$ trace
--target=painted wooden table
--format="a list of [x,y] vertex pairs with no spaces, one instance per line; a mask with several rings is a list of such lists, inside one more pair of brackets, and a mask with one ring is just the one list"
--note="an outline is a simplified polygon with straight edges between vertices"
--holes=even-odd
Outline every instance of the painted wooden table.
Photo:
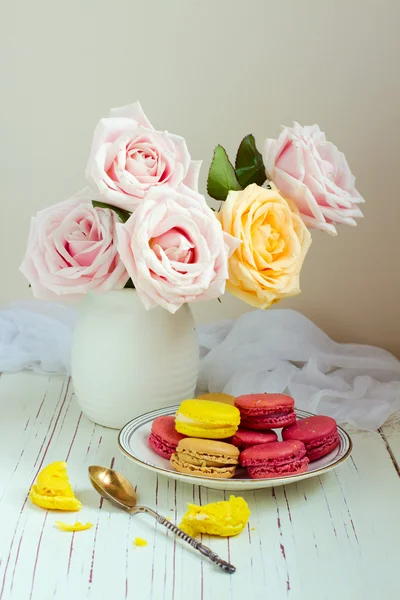
[[[398,570],[400,565],[400,487],[399,483],[400,437],[388,433],[355,435],[352,458],[329,474],[292,485],[244,493],[252,514],[247,530],[233,539],[209,539],[203,535],[203,541],[237,566],[237,572],[231,576],[199,557],[192,549],[144,515],[131,517],[99,499],[87,479],[87,467],[92,464],[112,465],[137,484],[140,502],[149,505],[178,523],[188,502],[203,503],[224,499],[225,493],[174,482],[136,467],[118,451],[116,440],[117,432],[93,424],[80,413],[67,377],[22,373],[0,376],[0,474],[0,600],[102,599],[173,600],[278,600],[288,598],[292,600],[394,600],[400,598]],[[72,534],[54,528],[60,514],[45,511],[31,504],[26,494],[41,468],[52,461],[68,461],[70,479],[84,507],[79,514],[65,513],[60,516],[66,522],[92,521],[93,529]],[[134,547],[134,539],[138,536],[148,540],[147,547]]]

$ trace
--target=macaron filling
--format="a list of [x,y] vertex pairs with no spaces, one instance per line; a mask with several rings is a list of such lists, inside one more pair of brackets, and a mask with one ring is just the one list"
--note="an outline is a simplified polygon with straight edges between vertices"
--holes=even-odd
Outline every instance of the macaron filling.
[[178,457],[183,460],[192,464],[197,465],[217,466],[226,465],[237,465],[239,461],[237,457],[224,455],[214,455],[206,453],[202,453],[194,451],[187,449],[178,449],[177,452]]
[[153,432],[151,432],[149,438],[149,445],[157,452],[164,455],[168,460],[175,451],[176,451],[177,445],[169,444],[159,436]]
[[296,423],[296,414],[292,411],[287,412],[289,413],[278,415],[279,416],[261,415],[258,416],[254,415],[243,415],[241,422],[241,424],[243,427],[264,429],[282,426],[287,426]]
[[225,422],[221,422],[219,423],[215,422],[213,423],[209,421],[202,421],[198,419],[194,419],[182,414],[178,411],[176,414],[176,423],[182,423],[189,424],[193,425],[197,427],[203,427],[209,429],[218,429],[222,427],[220,426],[225,426]]
[[306,450],[304,446],[300,448],[295,450],[291,453],[289,453],[285,456],[271,458],[262,456],[258,457],[253,456],[249,459],[247,455],[245,450],[240,456],[240,464],[248,468],[251,467],[264,466],[268,468],[280,467],[285,465],[289,465],[295,462],[302,461],[304,458],[308,464],[308,460],[306,457]]
[[232,476],[235,474],[236,469],[236,465],[229,466],[225,466],[219,465],[218,467],[214,466],[202,465],[195,465],[183,459],[175,453],[171,458],[171,463],[175,468],[180,467],[180,469],[184,469],[188,472],[193,474],[205,476],[220,476],[222,477],[227,475]]
[[332,444],[339,443],[339,436],[337,432],[333,434],[325,437],[321,439],[318,439],[307,442],[305,442],[306,451],[315,450],[319,450],[326,446],[331,446]]
[[243,417],[260,417],[271,418],[284,416],[294,413],[293,408],[285,406],[280,407],[275,407],[271,410],[264,407],[257,407],[245,409],[244,408],[240,408],[241,413]]
[[248,472],[251,478],[255,478],[270,477],[271,475],[275,475],[279,476],[284,475],[289,475],[304,472],[308,469],[309,459],[305,457],[305,458],[298,460],[294,460],[288,463],[278,465],[270,464],[265,464],[256,466],[248,467]]

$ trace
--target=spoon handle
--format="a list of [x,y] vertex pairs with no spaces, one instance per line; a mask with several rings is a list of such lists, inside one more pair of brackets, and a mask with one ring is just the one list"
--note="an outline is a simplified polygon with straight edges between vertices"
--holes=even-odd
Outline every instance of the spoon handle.
[[188,543],[194,548],[199,551],[202,555],[207,557],[221,568],[231,574],[236,571],[236,567],[225,561],[209,548],[197,541],[168,520],[151,509],[147,507],[135,507],[135,512],[143,512],[153,517],[161,524]]

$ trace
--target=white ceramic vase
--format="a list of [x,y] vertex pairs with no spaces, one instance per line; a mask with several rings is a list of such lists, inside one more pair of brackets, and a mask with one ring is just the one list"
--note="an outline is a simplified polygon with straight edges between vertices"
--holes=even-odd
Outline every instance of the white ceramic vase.
[[83,301],[74,334],[72,353],[72,379],[76,398],[84,414],[94,422],[112,428],[120,428],[131,419],[143,413],[178,403],[194,394],[198,372],[198,342],[193,318],[189,305],[184,305],[173,315],[161,307],[146,311],[135,290],[126,289],[99,296],[90,293]]

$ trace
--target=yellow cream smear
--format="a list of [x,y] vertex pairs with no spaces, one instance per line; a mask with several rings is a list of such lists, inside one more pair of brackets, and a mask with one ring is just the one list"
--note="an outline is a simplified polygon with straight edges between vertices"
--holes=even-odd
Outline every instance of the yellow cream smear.
[[50,464],[41,471],[38,476],[36,482],[32,487],[29,494],[31,501],[38,506],[47,509],[70,511],[78,511],[82,508],[82,504],[75,496],[68,478],[67,471],[67,466],[65,462],[55,462]]
[[134,546],[137,547],[143,547],[147,546],[147,542],[146,540],[139,537],[136,537],[134,541]]
[[57,528],[63,531],[70,532],[81,531],[90,529],[93,525],[93,524],[88,522],[84,524],[80,522],[76,522],[75,524],[70,524],[64,523],[60,521],[57,521],[56,524]]
[[246,526],[250,515],[250,511],[245,500],[241,497],[230,496],[229,501],[222,501],[202,506],[198,506],[193,504],[188,504],[188,510],[185,514],[179,527],[185,532],[193,537],[201,533],[225,537],[229,537],[239,534]]

